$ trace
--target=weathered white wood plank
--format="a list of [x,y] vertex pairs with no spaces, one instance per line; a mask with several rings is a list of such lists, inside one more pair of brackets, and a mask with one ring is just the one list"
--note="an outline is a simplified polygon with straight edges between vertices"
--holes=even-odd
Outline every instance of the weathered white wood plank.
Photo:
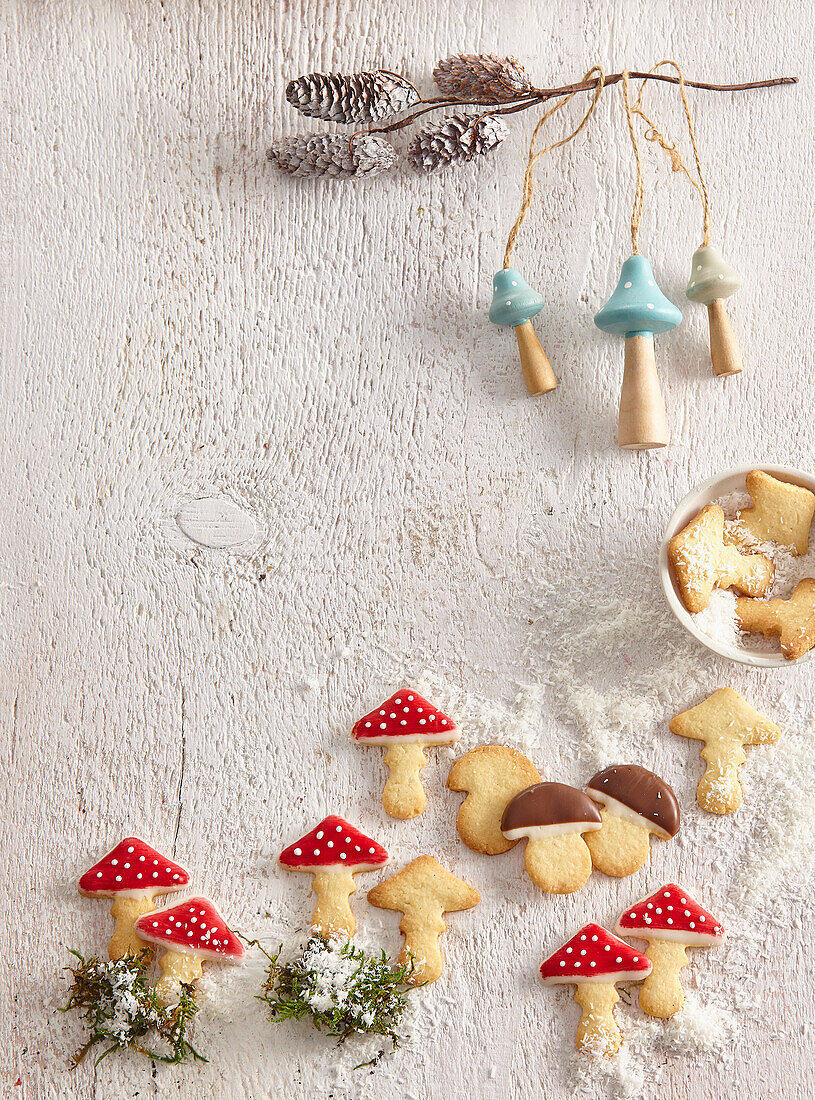
[[[522,853],[481,861],[457,842],[444,749],[425,770],[429,809],[416,823],[384,821],[379,800],[384,771],[377,751],[362,753],[345,739],[352,718],[404,678],[422,675],[470,719],[471,737],[514,738],[523,710],[536,763],[548,774],[582,782],[595,752],[559,670],[600,692],[629,674],[632,698],[685,705],[684,683],[653,687],[679,661],[690,696],[725,679],[804,726],[814,679],[804,668],[773,677],[736,672],[684,643],[658,602],[653,553],[673,502],[697,481],[738,460],[814,465],[809,291],[815,171],[810,97],[814,16],[774,0],[568,3],[343,5],[325,2],[12,0],[0,14],[5,130],[0,231],[7,261],[0,308],[3,357],[3,755],[10,1015],[3,1013],[3,1087],[24,1098],[172,1095],[194,1098],[458,1096],[570,1095],[571,997],[540,989],[535,973],[542,954],[586,918],[611,922],[632,892],[655,882],[650,871],[625,884],[597,881],[573,899],[542,898],[520,875]],[[282,90],[290,76],[315,69],[402,66],[426,88],[437,57],[478,48],[516,53],[541,83],[577,76],[598,59],[610,70],[676,56],[690,74],[725,80],[795,71],[801,87],[740,97],[693,95],[720,245],[747,279],[730,310],[743,342],[747,370],[738,380],[714,381],[706,361],[704,311],[688,306],[684,325],[657,348],[674,444],[664,454],[623,455],[612,445],[623,349],[591,326],[624,256],[634,173],[618,94],[610,94],[586,138],[541,166],[538,199],[518,244],[517,263],[548,301],[538,328],[562,385],[540,401],[525,398],[511,336],[486,322],[491,278],[516,207],[529,120],[519,120],[493,162],[426,180],[402,172],[353,187],[276,176],[263,160],[270,137],[312,127],[287,108]],[[416,1040],[372,1074],[352,1071],[357,1058],[296,1027],[271,1028],[252,999],[255,974],[212,976],[197,1036],[210,1065],[157,1071],[127,1058],[68,1073],[76,1023],[55,1013],[66,945],[102,950],[111,925],[105,905],[75,895],[77,873],[126,829],[143,833],[187,864],[238,927],[274,942],[300,934],[310,913],[307,886],[274,866],[280,846],[330,811],[345,812],[391,845],[400,863],[428,849],[483,891],[479,909],[450,917],[445,981],[423,995]],[[692,964],[705,997],[741,984],[767,1017],[742,1012],[733,1061],[681,1056],[654,1070],[653,1096],[812,1096],[810,924],[766,928],[777,948],[750,971],[719,972],[713,953]],[[621,740],[674,778],[687,812],[688,842],[656,853],[652,872],[702,884],[706,897],[728,899],[768,809],[756,787],[744,832],[717,829],[692,807],[698,760],[668,739],[662,713],[651,729],[635,725]],[[665,292],[680,303],[700,222],[691,191],[649,154],[642,242]],[[610,603],[642,609],[642,620],[586,647],[585,667],[564,664],[570,638]],[[225,500],[247,518],[243,541],[194,515],[184,538],[176,518],[199,500]],[[367,935],[397,947],[396,917],[365,906],[362,885],[354,907]],[[772,783],[771,761],[750,763],[756,785]]]

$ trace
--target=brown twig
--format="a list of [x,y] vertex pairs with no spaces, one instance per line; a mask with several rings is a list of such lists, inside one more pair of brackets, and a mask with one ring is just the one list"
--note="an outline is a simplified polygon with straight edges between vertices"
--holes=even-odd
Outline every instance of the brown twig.
[[[403,118],[384,126],[366,130],[365,133],[390,133],[405,128],[422,116],[435,110],[452,107],[475,106],[485,109],[486,113],[497,115],[517,113],[544,102],[550,98],[563,96],[585,91],[592,91],[597,87],[598,77],[550,89],[534,89],[519,96],[517,101],[508,104],[504,101],[493,104],[479,100],[438,97],[420,100],[418,108]],[[684,80],[684,86],[702,90],[733,92],[797,84],[798,77],[782,77],[734,84],[716,84],[702,81]],[[673,84],[679,84],[678,78],[655,72],[628,71],[629,78],[645,80],[656,80]],[[618,73],[607,76],[604,83],[606,87],[619,82],[624,74]],[[352,143],[357,133],[350,138]]]

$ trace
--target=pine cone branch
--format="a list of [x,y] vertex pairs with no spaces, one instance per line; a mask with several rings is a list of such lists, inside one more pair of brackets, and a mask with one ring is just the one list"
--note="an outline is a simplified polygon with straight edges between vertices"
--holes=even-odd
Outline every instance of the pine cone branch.
[[392,145],[378,135],[368,134],[359,135],[352,144],[347,136],[337,134],[315,134],[298,136],[281,139],[274,143],[267,153],[267,158],[279,168],[291,175],[300,177],[358,178],[372,176],[393,166],[396,160],[396,152]]
[[490,54],[461,54],[442,59],[433,72],[433,77],[439,89],[446,95],[460,99],[487,104],[511,102],[534,90],[530,77],[517,59]]
[[419,93],[406,78],[383,70],[348,75],[312,73],[291,81],[286,88],[286,98],[290,104],[305,115],[336,123],[349,124],[364,124],[376,122],[403,111],[420,100]]
[[408,157],[411,164],[417,171],[430,172],[452,165],[460,165],[490,152],[504,141],[509,131],[502,119],[490,114],[460,114],[446,117],[440,124],[433,124],[420,130],[408,148]]

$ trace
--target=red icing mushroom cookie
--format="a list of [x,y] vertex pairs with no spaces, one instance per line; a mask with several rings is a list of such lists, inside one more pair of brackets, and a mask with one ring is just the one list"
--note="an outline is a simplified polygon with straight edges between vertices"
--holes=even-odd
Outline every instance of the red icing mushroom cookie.
[[110,912],[117,922],[109,947],[109,957],[115,960],[127,954],[138,954],[146,946],[134,931],[135,920],[141,915],[153,911],[155,896],[177,891],[189,885],[190,874],[178,864],[164,856],[139,837],[127,837],[82,875],[78,884],[80,893],[92,897],[110,897],[114,899]]
[[159,961],[162,976],[156,985],[156,993],[165,1004],[177,1000],[181,984],[191,985],[201,976],[203,959],[225,962],[239,962],[244,958],[245,950],[241,942],[228,927],[213,903],[204,897],[193,897],[172,907],[143,915],[136,922],[136,930],[143,939],[166,948]]
[[653,965],[653,971],[640,990],[639,1001],[644,1012],[654,1017],[669,1018],[680,1010],[685,1000],[680,980],[680,971],[688,962],[685,948],[715,946],[724,939],[724,930],[716,918],[706,910],[680,885],[669,883],[633,904],[619,919],[615,930],[621,934],[648,940],[646,953]]
[[562,947],[545,960],[539,970],[545,984],[572,984],[576,986],[574,997],[583,1011],[577,1034],[577,1049],[612,1056],[619,1050],[622,1039],[612,1008],[619,998],[615,987],[616,982],[639,982],[651,973],[651,962],[643,953],[634,951],[630,946],[598,924],[590,923],[583,927]]
[[454,721],[411,688],[396,693],[374,710],[355,723],[352,732],[353,738],[363,744],[389,746],[384,760],[390,772],[383,794],[383,807],[392,817],[408,819],[422,814],[426,804],[426,796],[420,781],[420,771],[428,762],[424,750],[426,745],[452,744],[460,739],[461,734]]
[[350,895],[357,889],[352,875],[373,870],[386,864],[389,858],[388,853],[380,844],[337,815],[331,815],[298,841],[283,850],[279,858],[281,865],[289,870],[309,872],[314,875],[312,887],[318,898],[311,925],[314,930],[330,938],[354,936],[355,920],[348,901]]

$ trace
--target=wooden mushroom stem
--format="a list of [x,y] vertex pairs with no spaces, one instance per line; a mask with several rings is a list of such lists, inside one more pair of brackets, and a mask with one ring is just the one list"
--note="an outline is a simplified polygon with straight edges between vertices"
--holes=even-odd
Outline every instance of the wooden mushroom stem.
[[390,773],[383,792],[383,805],[387,813],[394,817],[402,819],[410,819],[422,813],[426,804],[426,795],[421,784],[420,771],[429,762],[424,751],[425,742],[417,741],[390,746],[384,758]]
[[163,974],[154,987],[158,998],[166,1005],[177,1002],[180,995],[180,988],[182,984],[192,985],[202,975],[202,960],[200,956],[184,952],[179,952],[169,949],[159,958],[159,966]]
[[573,892],[583,886],[591,874],[592,862],[589,850],[582,836],[577,831],[553,836],[529,839],[525,850],[525,869],[530,878],[540,889],[552,894],[565,894]]
[[577,1047],[610,1056],[614,1055],[619,1051],[622,1041],[621,1033],[614,1016],[613,1006],[620,999],[614,984],[585,982],[576,984],[574,999],[583,1011],[577,1033]]
[[135,896],[116,895],[110,911],[116,922],[116,926],[109,945],[109,958],[115,961],[127,955],[137,955],[142,951],[149,949],[149,945],[139,937],[134,928],[135,921],[142,915],[153,911],[155,907],[152,893]]
[[589,849],[594,866],[604,874],[615,877],[622,877],[632,874],[643,866],[648,858],[650,846],[650,835],[648,830],[631,820],[622,817],[604,808],[600,810],[602,828],[596,831],[588,832],[585,837],[585,842]]
[[355,892],[356,887],[351,870],[319,871],[314,873],[312,887],[318,899],[312,919],[312,929],[329,938],[344,937],[350,939],[354,934],[356,923],[348,901],[350,895]]
[[554,372],[534,330],[531,321],[527,320],[515,327],[523,375],[528,392],[532,395],[539,395],[553,390],[558,386]]
[[730,813],[742,803],[742,792],[737,769],[747,761],[741,737],[734,737],[718,737],[714,740],[706,741],[700,755],[706,762],[706,770],[698,786],[697,794],[700,805],[711,813]]
[[680,980],[680,971],[687,964],[686,945],[675,941],[657,940],[649,940],[646,953],[653,966],[651,974],[645,978],[639,993],[639,1001],[643,1011],[652,1016],[667,1019],[680,1010],[684,1001],[684,995]]
[[625,362],[619,412],[618,431],[619,447],[626,449],[649,449],[667,446],[668,436],[664,404],[655,365],[653,338],[651,334],[639,333],[625,337]]
[[740,348],[727,313],[724,300],[717,299],[708,304],[710,347],[711,358],[714,372],[718,376],[726,376],[736,374],[742,371],[743,365]]

